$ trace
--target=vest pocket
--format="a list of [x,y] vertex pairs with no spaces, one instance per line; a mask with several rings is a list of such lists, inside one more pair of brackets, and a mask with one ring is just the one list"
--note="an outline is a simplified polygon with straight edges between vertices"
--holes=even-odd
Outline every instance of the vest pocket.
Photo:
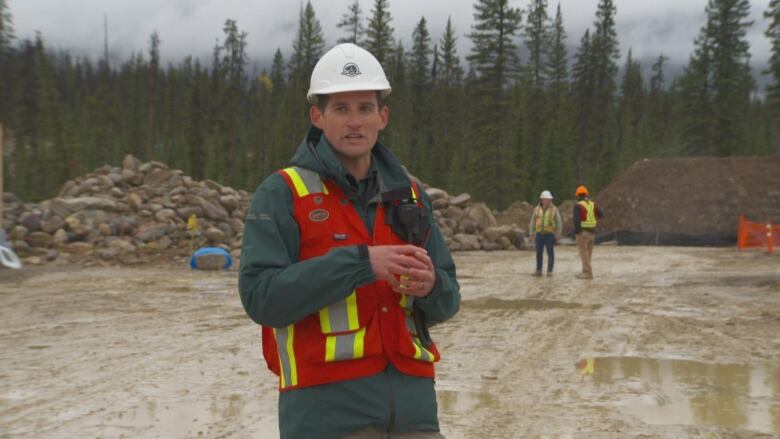
[[309,361],[320,363],[358,359],[381,353],[381,342],[376,340],[379,334],[378,322],[374,322],[374,306],[370,306],[367,294],[360,295],[360,303],[358,303],[358,293],[354,292],[346,298],[320,310],[311,320],[313,337],[306,343],[306,354]]

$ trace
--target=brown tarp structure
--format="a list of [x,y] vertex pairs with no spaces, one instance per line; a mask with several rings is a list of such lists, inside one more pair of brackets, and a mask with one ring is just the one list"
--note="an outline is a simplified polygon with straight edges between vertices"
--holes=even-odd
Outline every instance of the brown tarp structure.
[[774,223],[780,223],[780,156],[715,158],[707,157],[659,159],[647,159],[637,162],[594,197],[606,216],[599,222],[599,241],[617,239],[619,244],[666,245],[735,245],[740,215],[757,222],[770,220]]

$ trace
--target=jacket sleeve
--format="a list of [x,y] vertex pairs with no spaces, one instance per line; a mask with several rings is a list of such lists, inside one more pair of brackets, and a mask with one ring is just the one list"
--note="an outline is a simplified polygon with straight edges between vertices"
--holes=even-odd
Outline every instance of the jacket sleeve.
[[293,215],[293,204],[292,193],[283,178],[277,174],[272,174],[260,185],[254,195],[245,223],[238,287],[245,311],[258,324],[279,328],[298,322],[316,311],[348,296],[358,286],[373,282],[375,278],[369,260],[360,257],[356,246],[339,247],[322,256],[299,262],[299,230]]
[[429,327],[447,320],[454,316],[460,309],[460,294],[456,274],[456,267],[445,241],[434,219],[431,202],[426,193],[422,193],[422,198],[427,210],[428,217],[431,223],[431,232],[426,248],[435,268],[436,274],[435,284],[430,294],[423,298],[416,299],[415,304],[425,313]]

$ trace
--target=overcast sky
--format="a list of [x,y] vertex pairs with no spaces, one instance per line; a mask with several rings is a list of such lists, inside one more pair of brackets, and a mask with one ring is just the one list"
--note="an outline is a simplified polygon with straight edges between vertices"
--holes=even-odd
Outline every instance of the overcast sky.
[[[252,62],[263,65],[269,61],[278,46],[287,57],[291,51],[291,42],[296,29],[300,2],[283,0],[9,0],[17,38],[32,38],[37,30],[41,32],[48,46],[94,56],[102,52],[103,40],[103,13],[108,16],[110,53],[114,60],[125,60],[131,52],[146,51],[150,34],[157,29],[162,41],[161,52],[165,61],[177,62],[189,53],[208,62],[215,41],[222,38],[222,26],[227,18],[236,19],[240,29],[248,33],[248,52]],[[615,0],[617,7],[617,30],[623,58],[630,46],[637,58],[644,61],[645,66],[662,52],[676,65],[685,63],[691,53],[694,39],[705,21],[706,0]],[[438,40],[450,15],[458,35],[460,55],[464,57],[471,45],[465,33],[469,32],[473,19],[473,0],[389,0],[396,39],[401,38],[408,44],[414,26],[421,16],[425,16],[434,39]],[[576,46],[585,29],[592,26],[598,0],[560,0],[570,46]],[[751,0],[754,24],[748,36],[751,46],[752,66],[759,69],[766,65],[770,46],[763,33],[767,25],[762,15],[770,0]],[[323,28],[327,45],[333,45],[341,33],[336,24],[352,0],[311,0]],[[360,0],[365,17],[369,13],[374,0]],[[525,8],[529,0],[510,0],[513,5]],[[549,0],[552,16],[557,5],[557,0]]]

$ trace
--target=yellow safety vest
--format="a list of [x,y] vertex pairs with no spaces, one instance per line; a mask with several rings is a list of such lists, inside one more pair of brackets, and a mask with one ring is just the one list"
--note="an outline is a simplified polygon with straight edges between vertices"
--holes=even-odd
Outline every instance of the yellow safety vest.
[[535,214],[535,233],[554,233],[556,230],[556,223],[555,206],[550,206],[545,212],[541,206],[537,206]]
[[582,228],[595,229],[597,225],[597,221],[595,211],[595,202],[588,200],[584,200],[577,203],[586,210],[586,219],[580,223]]

